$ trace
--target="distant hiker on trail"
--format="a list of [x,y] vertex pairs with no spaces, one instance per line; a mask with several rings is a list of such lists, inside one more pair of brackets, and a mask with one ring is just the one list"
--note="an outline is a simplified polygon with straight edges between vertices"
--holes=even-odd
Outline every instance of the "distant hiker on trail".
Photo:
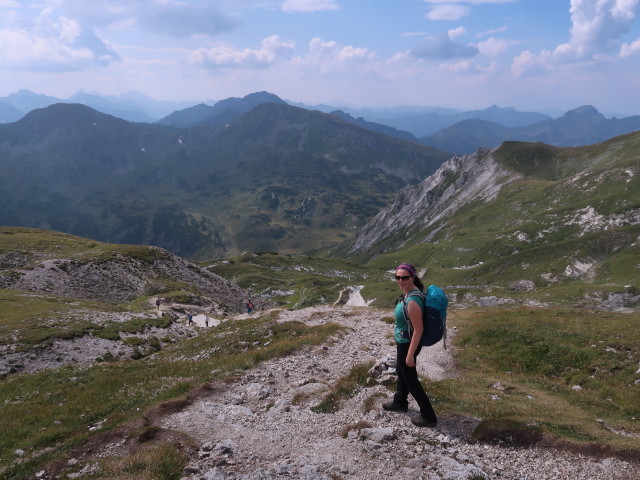
[[[437,417],[428,398],[418,378],[416,367],[416,359],[421,350],[420,340],[424,329],[423,318],[424,300],[419,296],[412,294],[425,289],[421,280],[417,275],[415,267],[409,263],[403,263],[396,267],[395,278],[403,293],[402,299],[397,302],[394,313],[395,321],[395,335],[397,355],[397,389],[392,401],[383,403],[382,408],[387,411],[408,412],[408,397],[410,393],[419,405],[421,417],[410,419],[414,425],[424,427],[435,427],[437,423]],[[404,315],[403,305],[406,302],[412,328],[414,334],[410,334],[410,328]]]
[[205,326],[208,327],[209,325],[209,318],[206,314],[205,316]]
[[252,311],[254,307],[253,303],[249,300],[247,304],[246,303],[247,312],[250,316],[252,313]]
[[189,313],[187,316],[188,321],[188,325],[191,325],[193,322],[193,318],[192,314]]
[[156,305],[158,310],[160,309],[161,300],[158,298],[156,301]]

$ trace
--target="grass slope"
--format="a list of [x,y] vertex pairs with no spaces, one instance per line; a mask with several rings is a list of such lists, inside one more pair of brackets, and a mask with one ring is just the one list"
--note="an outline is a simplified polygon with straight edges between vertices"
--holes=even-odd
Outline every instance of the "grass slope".
[[[4,479],[20,479],[32,476],[44,466],[66,455],[73,447],[99,433],[107,432],[139,418],[141,412],[159,403],[179,398],[204,383],[223,378],[250,368],[267,359],[284,355],[305,345],[317,345],[339,330],[334,324],[311,328],[294,322],[274,323],[277,313],[239,321],[227,322],[202,332],[198,337],[165,347],[155,355],[136,360],[98,363],[92,366],[70,366],[38,373],[9,375],[1,379],[0,400],[3,412],[0,422],[0,471]],[[14,453],[18,448],[27,453],[23,462],[14,462]]]
[[624,452],[637,459],[640,442],[640,401],[636,391],[638,380],[637,368],[640,358],[636,347],[640,342],[639,315],[587,312],[582,310],[509,308],[501,309],[456,311],[449,323],[458,327],[458,336],[455,341],[460,371],[459,378],[427,384],[427,390],[435,396],[436,405],[447,410],[474,415],[483,420],[476,434],[481,439],[505,442],[506,438],[499,433],[508,431],[524,444],[534,443],[535,434],[553,436],[575,445],[582,445],[585,451],[598,452],[598,445]]
[[[450,287],[462,298],[469,290],[484,291],[488,295],[506,295],[518,300],[586,302],[595,305],[613,295],[626,298],[637,296],[640,264],[640,224],[638,220],[640,213],[640,135],[635,133],[594,146],[569,149],[562,149],[541,144],[506,143],[494,153],[499,162],[523,175],[521,179],[505,186],[494,200],[486,203],[474,202],[465,205],[442,220],[418,232],[399,232],[395,237],[384,239],[369,251],[353,259],[357,261],[371,260],[370,265],[384,270],[391,268],[401,261],[410,261],[427,270],[428,281]],[[522,280],[532,282],[534,290],[523,292],[513,285]],[[404,246],[393,248],[401,241]],[[633,309],[635,304],[623,304]]]

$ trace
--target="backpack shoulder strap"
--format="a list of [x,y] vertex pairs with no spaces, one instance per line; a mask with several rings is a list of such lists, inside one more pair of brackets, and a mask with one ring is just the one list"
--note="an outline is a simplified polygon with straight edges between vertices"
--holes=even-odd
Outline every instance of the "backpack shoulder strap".
[[423,303],[423,314],[424,312],[424,308],[426,297],[424,293],[418,289],[412,291],[407,298],[403,297],[402,301],[403,305],[402,309],[404,318],[408,326],[410,337],[413,333],[413,327],[411,321],[409,317],[407,306],[407,299],[409,299],[413,296],[416,296],[422,299]]

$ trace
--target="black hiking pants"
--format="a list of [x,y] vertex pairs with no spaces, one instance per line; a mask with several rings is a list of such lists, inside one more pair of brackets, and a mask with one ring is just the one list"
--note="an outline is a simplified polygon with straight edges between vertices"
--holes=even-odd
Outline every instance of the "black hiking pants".
[[[429,421],[437,421],[437,417],[434,411],[427,395],[419,381],[416,367],[408,367],[406,364],[406,359],[410,343],[397,343],[397,363],[396,368],[398,376],[397,385],[397,390],[394,396],[394,403],[404,406],[408,405],[408,395],[411,394],[416,401],[420,409],[421,417]],[[415,354],[416,360],[421,350],[421,346],[418,346]]]

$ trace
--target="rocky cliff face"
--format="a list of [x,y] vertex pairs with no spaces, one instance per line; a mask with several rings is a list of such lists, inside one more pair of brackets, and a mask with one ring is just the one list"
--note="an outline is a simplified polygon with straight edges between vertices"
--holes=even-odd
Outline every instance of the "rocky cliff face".
[[480,149],[475,154],[452,158],[446,162],[432,175],[419,184],[403,188],[392,205],[384,209],[357,233],[348,243],[347,254],[355,254],[365,251],[374,245],[385,241],[389,243],[389,247],[394,249],[404,245],[403,239],[420,230],[431,227],[431,234],[423,240],[427,241],[441,227],[444,219],[448,218],[454,212],[474,201],[488,201],[494,198],[503,186],[521,178],[521,176],[501,166],[493,156],[491,151]]

